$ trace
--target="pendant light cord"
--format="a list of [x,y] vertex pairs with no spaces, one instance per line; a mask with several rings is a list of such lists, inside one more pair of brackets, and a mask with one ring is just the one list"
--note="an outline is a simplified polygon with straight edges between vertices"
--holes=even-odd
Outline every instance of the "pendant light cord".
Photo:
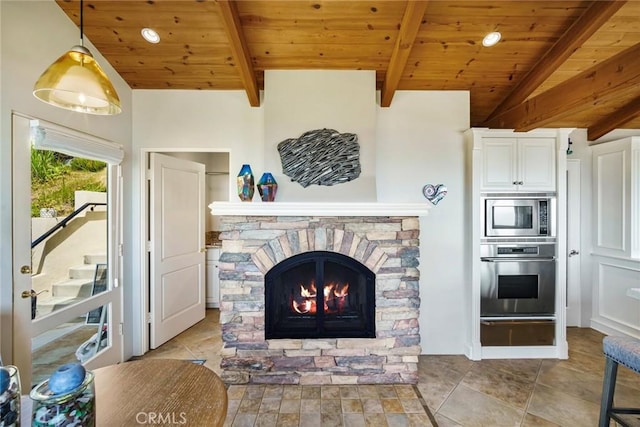
[[83,33],[83,0],[80,0],[80,43],[84,48]]

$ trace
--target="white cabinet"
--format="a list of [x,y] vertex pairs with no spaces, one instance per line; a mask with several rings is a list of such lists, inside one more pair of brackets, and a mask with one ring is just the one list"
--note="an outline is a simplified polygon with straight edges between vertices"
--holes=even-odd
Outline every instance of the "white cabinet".
[[[467,193],[469,207],[466,218],[471,234],[466,255],[469,261],[466,304],[468,308],[471,331],[467,348],[469,358],[473,360],[515,358],[568,358],[568,347],[566,336],[566,186],[558,177],[566,170],[566,158],[563,148],[568,139],[569,129],[541,129],[525,133],[499,129],[473,128],[464,133],[469,151],[467,158],[469,185]],[[555,301],[554,314],[526,319],[515,316],[511,321],[501,318],[499,323],[494,319],[481,316],[481,279],[483,267],[481,257],[482,245],[489,242],[483,231],[485,205],[484,200],[486,195],[513,192],[516,196],[528,193],[553,193],[556,197],[556,211],[552,219],[556,222],[556,250]]]
[[555,172],[556,168],[555,151],[555,138],[533,137],[529,138],[501,137],[483,137],[481,142],[482,148],[482,169],[480,190],[484,192],[497,191],[518,191],[533,192],[540,191],[549,192],[556,191]]
[[207,248],[206,253],[206,306],[209,308],[213,307],[217,309],[220,305],[219,284],[219,264],[220,248]]

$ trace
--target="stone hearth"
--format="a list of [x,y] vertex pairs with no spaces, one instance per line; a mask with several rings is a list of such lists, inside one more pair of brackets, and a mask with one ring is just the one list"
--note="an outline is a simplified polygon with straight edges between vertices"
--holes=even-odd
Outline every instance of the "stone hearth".
[[[415,216],[262,216],[226,215],[221,216],[222,232],[222,250],[220,260],[221,321],[224,346],[221,363],[223,380],[230,384],[255,383],[305,384],[368,384],[417,383],[417,359],[420,352],[419,317],[419,218]],[[291,256],[315,250],[336,252],[354,258],[376,274],[375,309],[376,338],[264,339],[265,317],[264,276],[275,265]]]

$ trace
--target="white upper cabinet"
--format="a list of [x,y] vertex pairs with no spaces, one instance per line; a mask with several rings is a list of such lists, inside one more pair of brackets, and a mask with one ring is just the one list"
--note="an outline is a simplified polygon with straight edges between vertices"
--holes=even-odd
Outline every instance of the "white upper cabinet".
[[512,190],[516,189],[518,179],[517,164],[518,160],[517,151],[517,138],[482,138],[482,174],[481,191]]
[[551,192],[556,190],[555,172],[556,168],[555,151],[555,138],[548,138],[482,137],[482,160],[481,191],[488,192],[494,191]]

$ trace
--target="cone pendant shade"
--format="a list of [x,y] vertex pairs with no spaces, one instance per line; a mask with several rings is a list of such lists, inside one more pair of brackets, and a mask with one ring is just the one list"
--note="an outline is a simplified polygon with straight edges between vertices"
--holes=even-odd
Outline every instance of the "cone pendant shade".
[[42,74],[34,86],[33,94],[39,99],[54,106],[78,112],[100,115],[110,115],[117,114],[122,111],[119,98],[111,82],[95,60],[89,50],[82,46],[77,45],[63,55]]

